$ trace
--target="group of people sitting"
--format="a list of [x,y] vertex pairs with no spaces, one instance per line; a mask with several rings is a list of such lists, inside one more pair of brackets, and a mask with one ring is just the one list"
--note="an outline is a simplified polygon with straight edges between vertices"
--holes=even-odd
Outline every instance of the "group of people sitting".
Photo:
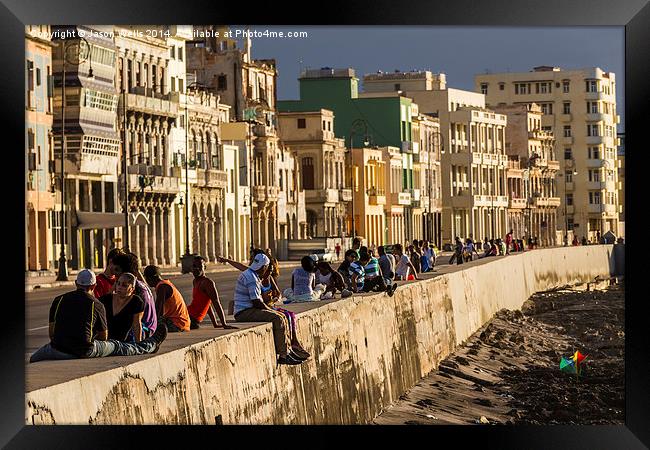
[[50,342],[36,351],[30,358],[30,363],[47,359],[67,359],[156,353],[169,332],[183,332],[198,328],[205,316],[209,315],[213,325],[217,328],[217,316],[223,328],[235,328],[227,323],[214,282],[205,276],[206,259],[198,255],[194,258],[192,270],[193,280],[192,302],[188,305],[179,291],[170,280],[163,279],[159,266],[149,265],[141,273],[138,255],[114,248],[107,254],[107,266],[103,273],[96,275],[88,269],[80,270],[75,280],[76,289],[55,298],[49,311],[49,332]]
[[[455,236],[454,252],[449,260],[449,264],[453,264],[454,260],[458,264],[472,261],[475,254],[477,259],[493,256],[500,256],[507,255],[513,252],[523,252],[525,239],[514,239],[512,229],[506,234],[505,241],[500,238],[492,239],[484,238],[484,241],[475,243],[471,237],[464,239]],[[536,249],[538,244],[537,237],[530,237],[528,240],[528,250]],[[479,253],[479,249],[483,250],[482,254]]]

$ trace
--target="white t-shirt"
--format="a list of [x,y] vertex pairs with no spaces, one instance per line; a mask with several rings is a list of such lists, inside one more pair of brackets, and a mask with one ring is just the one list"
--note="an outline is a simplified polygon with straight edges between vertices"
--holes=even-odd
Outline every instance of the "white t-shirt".
[[328,285],[331,279],[332,273],[329,273],[325,275],[322,275],[320,271],[316,271],[316,284],[321,284]]
[[407,256],[403,254],[399,259],[397,263],[397,265],[395,271],[397,275],[404,278],[404,279],[408,278],[410,267],[409,268],[410,260]]

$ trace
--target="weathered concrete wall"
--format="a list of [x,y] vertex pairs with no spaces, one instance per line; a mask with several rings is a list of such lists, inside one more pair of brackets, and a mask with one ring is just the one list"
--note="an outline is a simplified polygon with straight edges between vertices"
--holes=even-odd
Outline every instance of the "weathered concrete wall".
[[534,293],[558,286],[588,281],[615,273],[612,245],[545,249],[496,259],[428,280],[402,285],[393,297],[382,294],[345,299],[299,314],[299,337],[313,357],[299,366],[275,366],[270,324],[240,331],[93,375],[26,393],[26,423],[31,424],[214,424],[216,416],[221,415],[224,424],[245,423],[290,424],[349,424],[369,422],[426,374],[501,308],[517,309]]

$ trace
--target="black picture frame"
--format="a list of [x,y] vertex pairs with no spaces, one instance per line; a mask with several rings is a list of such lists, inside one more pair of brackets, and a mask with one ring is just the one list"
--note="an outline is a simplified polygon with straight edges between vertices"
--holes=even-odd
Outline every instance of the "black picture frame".
[[[177,2],[112,0],[105,2],[70,0],[3,0],[0,9],[3,62],[2,108],[5,167],[3,197],[8,203],[2,226],[5,246],[3,286],[5,319],[0,327],[0,353],[3,365],[0,375],[2,418],[0,422],[0,444],[12,448],[130,448],[140,445],[151,446],[154,441],[172,442],[178,439],[186,445],[252,446],[252,437],[257,445],[328,446],[348,446],[360,438],[365,446],[388,443],[390,438],[397,438],[401,445],[454,445],[502,448],[632,449],[650,447],[650,393],[648,389],[648,353],[649,344],[645,296],[642,290],[644,266],[634,260],[644,258],[642,226],[644,190],[642,169],[648,164],[648,151],[643,148],[643,128],[647,127],[650,92],[650,6],[646,0],[578,0],[574,1],[494,0],[489,1],[456,0],[452,2],[335,1],[309,4],[303,2],[280,6],[273,3],[228,3],[188,0]],[[626,255],[626,426],[459,427],[260,427],[250,430],[239,427],[143,427],[25,426],[24,367],[24,280],[16,267],[24,267],[23,223],[25,203],[23,196],[14,194],[13,183],[23,183],[23,171],[9,161],[21,161],[24,144],[24,24],[64,24],[69,23],[192,23],[338,25],[458,25],[501,26],[625,26],[625,44],[626,192],[626,242],[633,245]]]

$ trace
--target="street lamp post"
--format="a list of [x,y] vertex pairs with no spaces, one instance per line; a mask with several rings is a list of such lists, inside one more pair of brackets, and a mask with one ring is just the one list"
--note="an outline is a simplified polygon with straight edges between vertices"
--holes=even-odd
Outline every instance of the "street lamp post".
[[[57,281],[68,281],[67,259],[65,252],[66,223],[65,202],[65,176],[64,165],[67,147],[66,145],[65,130],[66,123],[65,118],[66,94],[66,62],[78,66],[85,62],[90,56],[90,46],[88,42],[85,38],[80,38],[78,42],[61,41],[63,66],[62,71],[62,104],[61,149],[60,181],[61,203],[60,246],[60,254]],[[89,70],[88,77],[92,79],[92,62]]]
[[351,209],[350,213],[351,217],[351,226],[352,228],[351,233],[353,240],[356,236],[355,222],[354,215],[354,177],[353,152],[352,154],[354,140],[353,139],[355,134],[362,128],[364,133],[364,146],[370,145],[369,144],[368,128],[367,123],[364,119],[355,119],[352,123],[350,131],[350,145],[349,149],[350,155],[350,174],[352,195],[351,200]]

